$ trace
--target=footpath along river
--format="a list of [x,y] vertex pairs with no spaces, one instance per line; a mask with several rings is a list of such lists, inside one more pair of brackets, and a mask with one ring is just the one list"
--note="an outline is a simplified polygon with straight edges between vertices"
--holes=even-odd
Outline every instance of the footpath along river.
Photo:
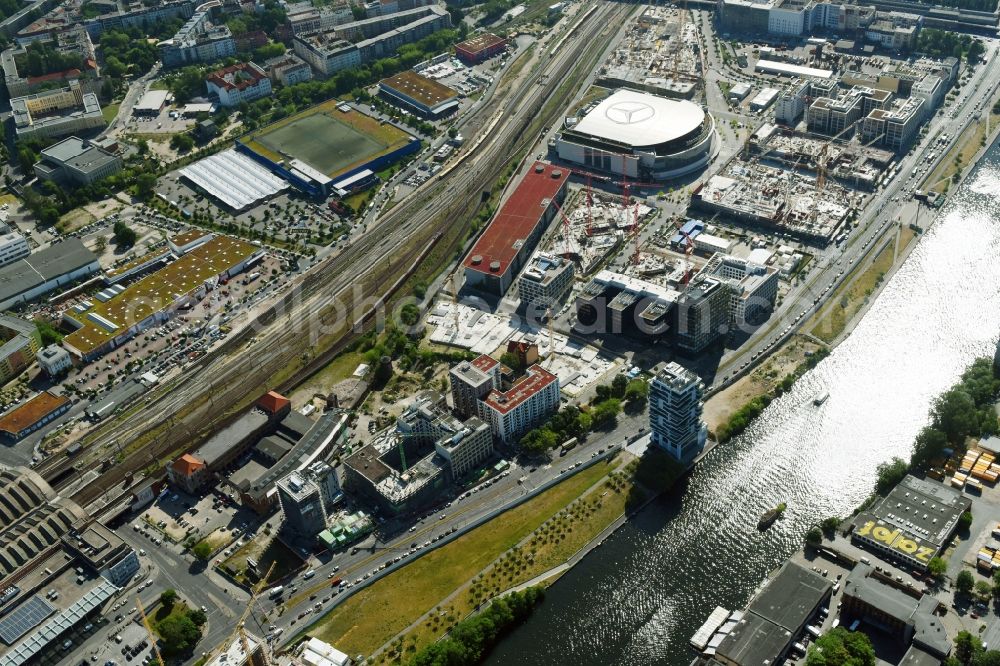
[[[741,609],[766,575],[800,545],[806,529],[829,515],[847,515],[873,491],[876,465],[897,455],[908,459],[914,434],[925,424],[931,400],[955,381],[965,366],[977,356],[992,355],[1000,329],[1000,149],[995,143],[941,212],[940,217],[889,282],[850,336],[786,395],[772,403],[742,436],[714,450],[682,485],[650,505],[551,587],[545,602],[531,618],[500,645],[485,662],[491,666],[566,666],[653,665],[686,666],[694,656],[687,641],[716,605]],[[782,501],[789,505],[785,518],[763,534],[756,529],[759,514]],[[811,398],[827,390],[831,396],[821,407],[814,406]]]

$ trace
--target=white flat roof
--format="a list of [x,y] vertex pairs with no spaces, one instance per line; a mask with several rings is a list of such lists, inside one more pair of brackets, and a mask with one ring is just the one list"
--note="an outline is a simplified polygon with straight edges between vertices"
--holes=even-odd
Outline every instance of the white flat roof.
[[619,90],[607,98],[589,113],[574,127],[575,131],[634,146],[648,146],[666,143],[696,130],[705,120],[705,112],[700,106],[685,100],[673,100],[645,93],[629,90]]
[[269,197],[287,188],[288,184],[248,157],[231,149],[220,153],[210,156],[181,169],[180,173],[210,194],[234,209],[240,210]]
[[806,76],[814,78],[829,79],[833,77],[833,72],[829,70],[820,69],[776,61],[763,59],[757,61],[755,68],[758,71],[796,76]]
[[158,111],[166,102],[167,97],[169,93],[165,90],[150,90],[146,92],[135,106],[133,110],[145,110]]

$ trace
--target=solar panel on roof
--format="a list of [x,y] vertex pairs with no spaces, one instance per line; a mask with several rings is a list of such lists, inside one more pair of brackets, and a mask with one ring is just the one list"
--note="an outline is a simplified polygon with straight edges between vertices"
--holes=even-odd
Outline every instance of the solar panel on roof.
[[27,600],[17,608],[12,611],[0,621],[0,640],[10,646],[38,625],[55,611],[48,601],[35,595]]

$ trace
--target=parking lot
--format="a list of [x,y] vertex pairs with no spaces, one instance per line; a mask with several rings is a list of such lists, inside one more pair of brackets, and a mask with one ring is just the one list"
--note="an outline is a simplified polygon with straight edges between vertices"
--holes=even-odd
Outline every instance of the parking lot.
[[256,529],[259,522],[257,515],[239,506],[232,495],[226,495],[219,491],[209,492],[200,497],[189,495],[181,491],[173,491],[162,496],[143,512],[142,516],[132,522],[132,530],[148,537],[153,546],[160,547],[159,541],[164,537],[175,543],[180,543],[191,537],[199,540],[214,534],[224,537],[228,542]]

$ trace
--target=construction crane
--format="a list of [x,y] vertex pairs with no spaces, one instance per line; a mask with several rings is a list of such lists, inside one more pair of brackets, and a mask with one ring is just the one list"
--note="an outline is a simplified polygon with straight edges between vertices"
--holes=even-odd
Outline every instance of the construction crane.
[[827,165],[827,152],[830,145],[848,131],[854,128],[858,121],[855,121],[847,126],[842,130],[822,144],[816,160],[817,166],[816,189],[821,190],[825,188]]
[[158,648],[156,637],[153,631],[138,595],[136,595],[136,607],[146,630],[154,653],[159,666],[164,666],[164,662]]
[[[244,649],[247,656],[249,666],[249,652],[246,639],[242,634],[245,622],[257,600],[258,595],[266,585],[275,568],[276,562],[272,562],[265,576],[259,581],[257,585],[251,588],[251,592],[250,599],[236,624],[236,627],[226,639],[210,651],[202,655],[206,663],[215,650],[221,648],[231,645],[238,635],[239,635],[244,644]],[[266,652],[266,647],[262,647]]]

